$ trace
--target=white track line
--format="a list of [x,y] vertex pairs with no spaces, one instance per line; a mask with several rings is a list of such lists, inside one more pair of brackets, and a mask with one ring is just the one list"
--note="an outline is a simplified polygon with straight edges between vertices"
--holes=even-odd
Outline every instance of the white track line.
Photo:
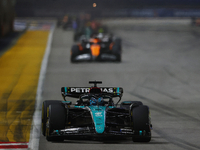
[[47,48],[46,46],[45,54],[43,58],[42,64],[41,68],[40,73],[38,84],[36,99],[35,106],[35,111],[33,117],[32,128],[30,134],[29,144],[28,149],[31,150],[38,150],[39,146],[40,133],[41,129],[41,109],[42,95],[43,83],[45,78],[46,70],[51,49],[51,45],[53,37],[53,33],[55,28],[55,24],[54,24],[51,29],[48,37]]
[[1,143],[0,146],[6,146],[13,145],[11,146],[16,145],[28,145],[28,143],[11,143],[7,142],[9,143]]

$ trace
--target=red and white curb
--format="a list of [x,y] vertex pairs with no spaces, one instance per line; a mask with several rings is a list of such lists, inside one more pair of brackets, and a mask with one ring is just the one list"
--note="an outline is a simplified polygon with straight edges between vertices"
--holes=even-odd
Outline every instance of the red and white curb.
[[0,149],[13,150],[13,149],[22,150],[20,149],[24,150],[28,148],[29,143],[27,142],[19,143],[21,142],[0,142]]

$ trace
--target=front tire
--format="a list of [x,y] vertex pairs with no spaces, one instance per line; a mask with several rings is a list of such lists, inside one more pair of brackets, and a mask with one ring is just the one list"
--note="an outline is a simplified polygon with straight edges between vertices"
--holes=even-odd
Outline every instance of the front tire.
[[54,104],[58,104],[62,102],[58,100],[47,100],[43,102],[42,109],[42,133],[45,137],[46,135],[46,129],[47,115],[47,107],[48,109],[49,105]]
[[55,130],[60,130],[65,128],[66,116],[66,110],[64,106],[63,106],[61,102],[60,104],[53,104],[49,106],[48,123],[48,128],[46,128],[46,137],[47,141],[63,141],[64,139],[64,137],[60,136],[52,136],[51,133]]
[[149,109],[148,107],[144,105],[141,105],[132,109],[132,114],[133,128],[135,132],[136,136],[135,134],[132,138],[133,142],[150,142],[151,138],[151,133],[150,124],[151,126],[149,114]]

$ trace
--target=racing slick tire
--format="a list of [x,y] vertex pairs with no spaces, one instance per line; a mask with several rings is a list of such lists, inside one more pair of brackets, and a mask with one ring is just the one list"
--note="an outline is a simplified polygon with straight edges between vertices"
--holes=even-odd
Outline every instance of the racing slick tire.
[[79,53],[79,46],[77,45],[73,45],[71,51],[71,61],[72,63],[77,61],[75,59],[76,57]]
[[55,130],[65,129],[63,128],[65,128],[66,114],[66,110],[63,104],[62,106],[62,103],[59,103],[57,104],[52,104],[49,106],[48,117],[48,127],[46,129],[46,137],[47,141],[63,141],[64,139],[64,137],[62,136],[54,136],[50,134]]
[[133,127],[134,131],[136,134],[135,136],[134,134],[132,138],[133,142],[149,142],[151,139],[151,131],[150,127],[151,123],[150,124],[149,110],[148,106],[142,105],[137,106],[139,107],[134,107],[132,110],[132,115]]
[[118,38],[116,40],[115,38],[114,44],[112,49],[112,53],[116,56],[116,60],[117,62],[121,62],[121,40],[122,39]]
[[120,104],[120,108],[128,109],[129,110],[130,109],[130,105],[133,104],[132,107],[136,107],[137,106],[142,105],[144,104],[140,101],[124,101]]
[[45,137],[46,133],[46,129],[47,115],[47,109],[49,106],[49,105],[53,104],[57,104],[62,102],[58,100],[47,100],[43,102],[42,109],[42,133]]

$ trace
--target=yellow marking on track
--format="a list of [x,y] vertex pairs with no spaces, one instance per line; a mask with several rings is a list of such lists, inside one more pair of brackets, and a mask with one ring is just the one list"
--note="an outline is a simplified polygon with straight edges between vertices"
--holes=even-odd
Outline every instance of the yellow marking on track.
[[32,121],[32,117],[34,112],[36,94],[41,64],[46,47],[49,31],[27,31],[18,41],[17,43],[0,58],[0,141],[9,142],[28,142],[29,140]]

